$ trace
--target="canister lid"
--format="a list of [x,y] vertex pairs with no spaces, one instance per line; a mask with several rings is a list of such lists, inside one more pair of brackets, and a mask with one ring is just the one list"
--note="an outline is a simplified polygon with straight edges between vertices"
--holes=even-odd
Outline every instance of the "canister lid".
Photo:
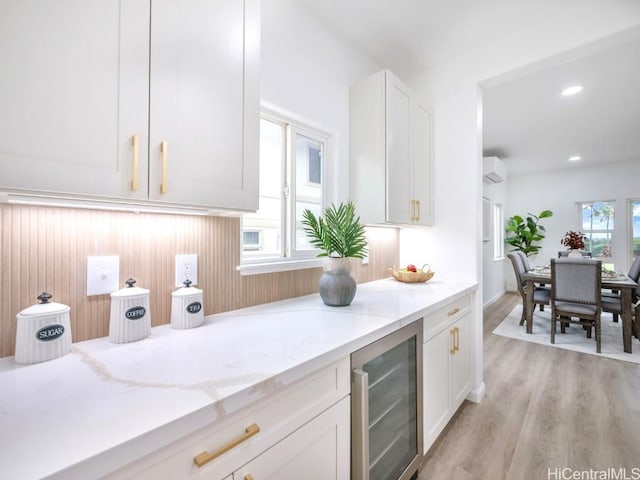
[[188,279],[183,282],[184,286],[172,292],[172,296],[188,296],[200,294],[203,290],[189,286],[193,283]]
[[32,317],[56,314],[65,313],[70,311],[70,307],[66,305],[49,301],[53,296],[46,292],[44,292],[36,298],[41,302],[31,306],[21,311],[18,315],[20,317]]
[[125,297],[141,295],[145,295],[149,293],[150,290],[139,287],[133,287],[137,280],[130,278],[125,282],[128,286],[113,292],[109,295],[112,297]]

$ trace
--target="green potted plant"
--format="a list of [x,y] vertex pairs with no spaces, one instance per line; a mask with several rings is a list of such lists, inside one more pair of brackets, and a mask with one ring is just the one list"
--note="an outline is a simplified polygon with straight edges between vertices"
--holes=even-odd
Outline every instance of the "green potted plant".
[[529,212],[526,219],[518,215],[515,215],[509,218],[506,229],[507,235],[505,242],[513,247],[513,251],[521,251],[530,256],[538,253],[541,247],[536,243],[544,238],[545,227],[539,224],[540,220],[546,218],[550,217],[554,214],[549,210],[544,210],[538,215],[534,215]]
[[364,226],[360,222],[360,218],[355,211],[355,205],[351,201],[337,205],[332,204],[324,210],[324,217],[316,215],[308,209],[304,209],[302,222],[303,230],[313,246],[321,250],[317,257],[326,257],[324,265],[324,272],[319,281],[320,294],[325,304],[333,306],[344,306],[349,305],[355,296],[356,288],[356,282],[350,274],[351,270],[351,258],[364,258],[367,253],[367,245]]

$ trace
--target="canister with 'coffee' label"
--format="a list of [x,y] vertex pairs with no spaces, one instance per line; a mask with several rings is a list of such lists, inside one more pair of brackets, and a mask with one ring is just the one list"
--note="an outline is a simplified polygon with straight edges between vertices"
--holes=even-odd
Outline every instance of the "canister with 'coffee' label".
[[187,329],[197,327],[203,324],[204,320],[203,301],[203,295],[202,290],[191,287],[191,281],[187,279],[183,282],[185,286],[171,293],[172,295],[171,326],[176,329]]
[[109,340],[113,343],[127,343],[143,339],[147,337],[151,334],[151,322],[149,294],[149,290],[138,287],[134,287],[136,280],[131,278],[126,281],[127,287],[121,289],[111,293],[111,303],[109,333]]
[[53,297],[49,294],[44,292],[37,297],[40,303],[27,308],[17,314],[17,324],[15,360],[19,364],[29,364],[47,361],[65,355],[71,351],[72,337],[70,322],[70,307],[66,305],[48,301]]

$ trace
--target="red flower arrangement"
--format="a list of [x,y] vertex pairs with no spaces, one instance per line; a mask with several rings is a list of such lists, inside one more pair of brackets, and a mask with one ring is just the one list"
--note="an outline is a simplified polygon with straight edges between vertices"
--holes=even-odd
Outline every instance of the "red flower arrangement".
[[586,237],[582,232],[568,231],[561,240],[561,244],[565,246],[570,249],[584,249],[585,245],[584,241]]

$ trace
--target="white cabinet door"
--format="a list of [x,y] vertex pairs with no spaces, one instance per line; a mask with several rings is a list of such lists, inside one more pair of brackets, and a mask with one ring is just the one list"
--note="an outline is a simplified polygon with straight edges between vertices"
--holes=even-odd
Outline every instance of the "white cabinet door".
[[430,111],[416,103],[413,108],[412,143],[412,172],[411,176],[412,186],[412,197],[414,201],[413,208],[414,213],[412,223],[422,225],[433,225],[434,220],[433,163],[432,140],[432,116]]
[[452,334],[449,327],[425,343],[423,353],[423,428],[425,452],[446,425],[452,414],[450,396],[450,357]]
[[[423,420],[424,452],[426,453],[471,390],[471,312],[466,308],[446,306],[443,310],[453,319],[445,329],[434,335],[424,343],[423,360]],[[460,305],[467,303],[461,300]]]
[[413,192],[411,187],[412,183],[411,175],[412,171],[411,122],[412,109],[411,96],[408,90],[396,76],[386,71],[386,159],[387,199],[386,222],[407,224],[412,222],[411,203]]
[[[148,102],[149,0],[134,0],[122,2],[74,0],[4,0],[0,17],[0,63],[2,70],[0,83],[0,188],[17,191],[106,196],[133,199],[147,198],[146,180],[137,191],[132,189],[133,161],[132,136],[138,135],[138,158],[146,159]],[[146,161],[140,163],[138,174],[141,181],[147,177]]]
[[471,334],[470,330],[471,326],[470,321],[471,316],[468,312],[455,323],[456,333],[456,350],[455,354],[451,356],[451,394],[452,408],[454,412],[466,397],[471,388]]
[[246,480],[251,478],[262,480],[302,479],[309,480],[348,480],[350,476],[350,398],[346,397],[324,412],[263,453],[234,473],[233,480]]
[[150,196],[152,200],[227,208],[254,210],[258,207],[258,148],[259,92],[257,69],[259,44],[259,4],[257,0],[183,0],[153,0],[151,16],[150,148]]

